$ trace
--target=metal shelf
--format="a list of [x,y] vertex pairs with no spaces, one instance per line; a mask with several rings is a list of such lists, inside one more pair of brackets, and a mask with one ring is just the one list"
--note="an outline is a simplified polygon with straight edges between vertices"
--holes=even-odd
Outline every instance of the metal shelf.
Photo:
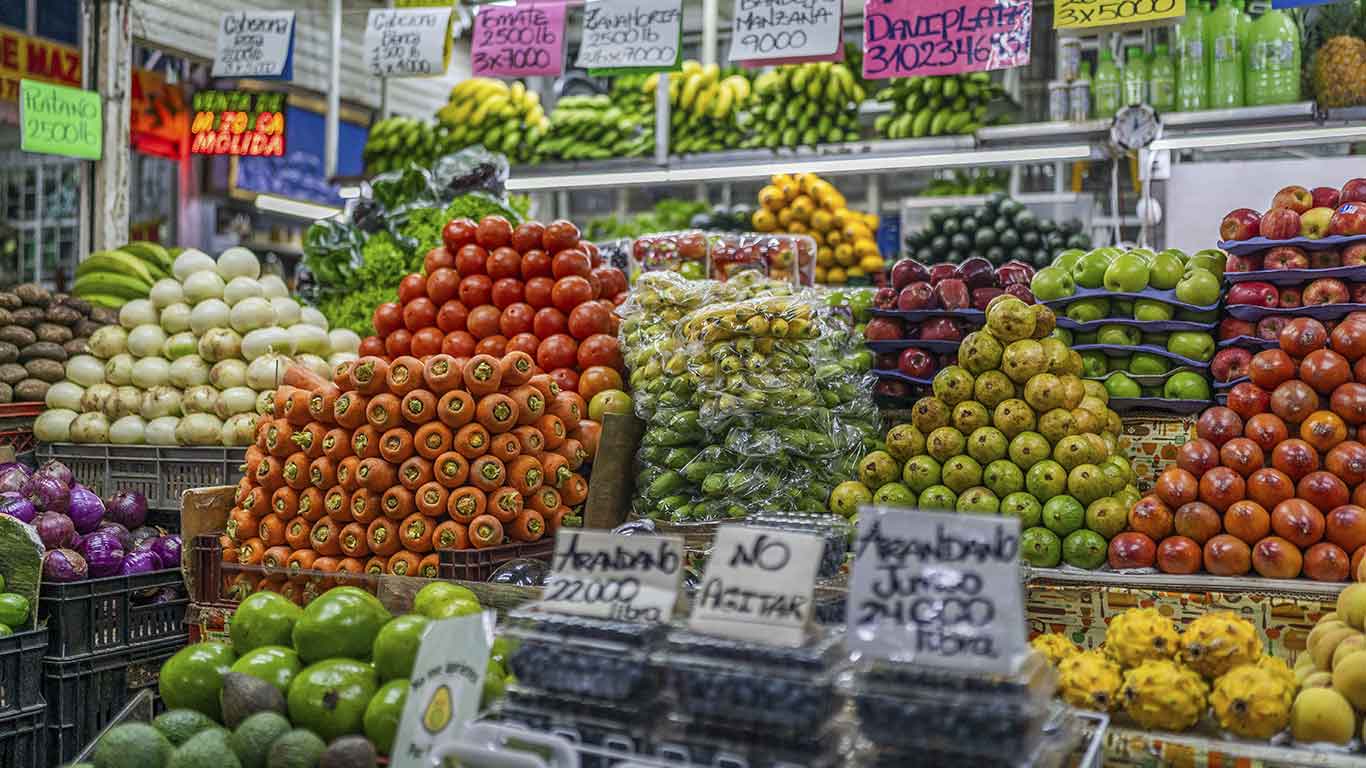
[[1135,588],[1148,588],[1171,591],[1214,592],[1292,596],[1313,599],[1335,599],[1349,582],[1318,582],[1307,579],[1270,579],[1253,576],[1239,577],[1221,577],[1202,572],[1188,575],[1153,573],[1149,574],[1125,573],[1110,571],[1088,571],[1066,568],[1040,568],[1024,567],[1024,579],[1027,584]]

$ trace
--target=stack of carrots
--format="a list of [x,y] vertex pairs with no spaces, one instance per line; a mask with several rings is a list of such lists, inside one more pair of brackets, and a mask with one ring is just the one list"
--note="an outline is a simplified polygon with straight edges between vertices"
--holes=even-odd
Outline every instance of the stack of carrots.
[[[437,577],[439,549],[491,548],[510,542],[533,542],[556,531],[571,508],[586,501],[589,486],[578,470],[596,454],[601,425],[588,419],[584,398],[559,388],[525,351],[509,351],[500,358],[481,353],[463,360],[444,354],[396,357],[391,363],[374,355],[338,366],[331,381],[293,365],[273,397],[273,414],[260,422],[222,539],[224,561],[338,575],[385,574]],[[282,577],[252,578],[243,573],[229,579],[227,590],[235,597],[265,587],[303,602],[305,585]]]

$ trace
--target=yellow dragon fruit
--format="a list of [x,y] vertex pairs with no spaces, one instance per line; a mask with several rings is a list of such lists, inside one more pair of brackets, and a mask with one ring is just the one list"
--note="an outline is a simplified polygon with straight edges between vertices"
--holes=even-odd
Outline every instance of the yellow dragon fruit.
[[1124,681],[1119,694],[1124,711],[1142,727],[1149,730],[1184,731],[1197,723],[1206,708],[1208,689],[1203,679],[1194,670],[1167,659],[1145,661],[1124,673]]
[[1112,620],[1107,630],[1105,653],[1124,668],[1134,667],[1147,660],[1167,660],[1175,658],[1179,650],[1180,637],[1172,621],[1153,608],[1127,610]]
[[1255,628],[1251,623],[1229,611],[1220,611],[1201,616],[1191,623],[1181,637],[1181,660],[1209,680],[1221,677],[1237,666],[1245,664],[1256,664],[1262,652],[1262,644]]
[[1073,654],[1062,660],[1059,666],[1059,692],[1067,703],[1077,708],[1105,712],[1114,708],[1118,703],[1117,694],[1123,682],[1121,668],[1097,649]]

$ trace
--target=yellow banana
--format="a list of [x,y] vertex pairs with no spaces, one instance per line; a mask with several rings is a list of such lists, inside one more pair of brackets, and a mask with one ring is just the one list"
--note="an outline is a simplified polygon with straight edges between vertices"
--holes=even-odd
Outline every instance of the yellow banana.
[[705,84],[704,77],[700,72],[689,75],[681,91],[679,106],[686,110],[690,108]]
[[718,120],[723,120],[728,117],[735,102],[738,100],[733,86],[728,80],[721,82],[718,86],[718,92],[715,103],[712,105],[711,116]]
[[752,92],[750,83],[748,79],[740,75],[733,75],[724,79],[722,83],[729,83],[735,94],[735,101],[741,102],[749,98]]
[[704,116],[709,114],[709,108],[714,100],[719,94],[721,87],[717,84],[711,84],[707,86],[698,94],[691,110],[694,114]]
[[653,95],[657,88],[660,75],[657,73],[653,73],[645,79],[642,89],[642,93],[647,96]]
[[685,60],[682,64],[681,70],[684,76],[689,76],[693,74],[699,73],[703,70],[700,62],[693,60]]
[[718,81],[720,72],[719,66],[716,64],[710,64],[703,68],[702,73],[708,83],[713,83]]

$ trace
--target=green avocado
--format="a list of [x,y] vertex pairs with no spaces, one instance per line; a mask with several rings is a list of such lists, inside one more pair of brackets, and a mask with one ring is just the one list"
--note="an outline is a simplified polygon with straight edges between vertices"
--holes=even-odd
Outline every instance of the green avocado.
[[361,732],[364,713],[369,702],[379,686],[374,667],[370,664],[346,658],[333,658],[308,666],[292,681],[287,699],[289,716],[293,725],[315,732],[329,741],[340,736]]
[[221,720],[220,695],[223,683],[223,675],[229,671],[236,657],[231,647],[223,642],[204,642],[190,645],[182,649],[164,664],[160,672],[159,694],[169,709],[187,708],[196,710],[216,720]]
[[396,679],[384,684],[369,701],[363,716],[363,725],[364,733],[375,745],[381,754],[391,753],[411,685],[407,679]]
[[131,768],[137,766],[164,766],[174,748],[161,732],[152,726],[144,723],[126,723],[114,727],[102,736],[93,753],[94,768]]
[[312,601],[292,629],[293,646],[305,663],[337,658],[366,660],[370,658],[374,640],[381,627],[390,619],[390,614],[373,595],[356,587],[335,587]]
[[263,591],[251,595],[241,602],[234,613],[230,627],[230,636],[234,650],[241,656],[263,645],[286,646],[290,645],[293,628],[304,612],[287,598],[275,592]]

